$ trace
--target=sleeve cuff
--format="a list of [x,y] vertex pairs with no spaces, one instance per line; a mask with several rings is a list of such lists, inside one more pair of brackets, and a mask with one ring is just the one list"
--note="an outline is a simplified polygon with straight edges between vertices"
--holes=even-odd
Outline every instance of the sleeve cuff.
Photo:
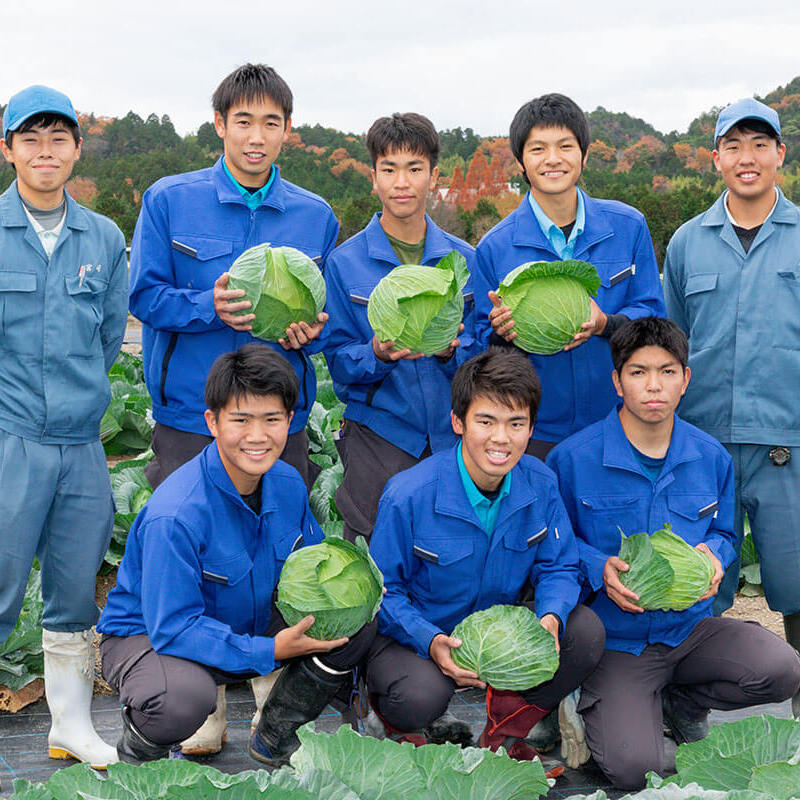
[[266,675],[273,671],[277,665],[274,655],[274,638],[262,636],[252,636],[252,658],[254,670],[261,675]]
[[736,558],[736,554],[733,548],[725,538],[717,535],[714,535],[705,540],[705,543],[720,562],[725,570],[733,563]]
[[624,314],[621,314],[611,314],[607,315],[607,321],[604,330],[598,335],[602,338],[608,339],[621,327],[627,322],[629,321],[629,317]]

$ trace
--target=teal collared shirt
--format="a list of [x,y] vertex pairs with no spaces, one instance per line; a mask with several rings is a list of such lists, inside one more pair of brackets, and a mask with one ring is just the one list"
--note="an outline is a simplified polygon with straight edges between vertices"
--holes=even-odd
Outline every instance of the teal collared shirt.
[[251,193],[236,180],[228,168],[223,155],[222,160],[223,168],[226,174],[235,187],[238,189],[251,211],[261,205],[265,199],[273,183],[276,172],[275,169],[271,168],[269,178],[263,187],[256,191]]
[[457,449],[457,459],[460,476],[468,499],[474,510],[485,532],[491,537],[496,523],[502,501],[510,492],[511,473],[507,473],[502,481],[498,495],[493,501],[487,498],[477,487],[468,472],[462,456],[462,445],[460,442]]
[[534,198],[531,192],[528,193],[528,200],[538,223],[542,231],[548,239],[553,248],[562,260],[572,258],[577,237],[583,233],[585,225],[585,212],[583,196],[581,190],[577,190],[577,206],[576,219],[568,240],[559,226],[548,217]]

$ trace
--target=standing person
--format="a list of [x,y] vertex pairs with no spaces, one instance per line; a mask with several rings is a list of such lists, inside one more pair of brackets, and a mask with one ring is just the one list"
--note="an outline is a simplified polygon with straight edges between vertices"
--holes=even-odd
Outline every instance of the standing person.
[[[228,290],[228,268],[245,249],[260,243],[298,248],[321,265],[334,246],[339,226],[329,205],[319,197],[282,179],[275,161],[290,132],[293,97],[288,85],[270,66],[246,64],[225,77],[213,94],[214,124],[223,144],[224,155],[209,169],[161,179],[145,192],[131,252],[131,311],[143,324],[144,377],[153,402],[155,458],[145,471],[150,482],[156,488],[172,471],[199,453],[211,440],[204,417],[203,387],[211,365],[218,356],[255,340],[249,332],[254,315],[237,316],[251,305],[242,299],[243,290]],[[309,490],[319,470],[309,459],[305,426],[316,395],[316,374],[308,353],[318,351],[327,315],[321,314],[315,324],[293,324],[279,343],[260,342],[284,354],[299,377],[300,391],[282,459],[298,469]],[[200,754],[220,751],[225,734],[224,686],[220,688],[218,713],[187,747],[187,751]],[[264,695],[262,682],[252,684],[257,697]]]
[[475,278],[476,328],[482,342],[512,342],[516,335],[510,309],[494,294],[503,278],[513,269],[526,262],[576,259],[590,262],[597,268],[601,281],[596,300],[591,299],[591,317],[564,350],[551,356],[529,355],[543,385],[542,404],[528,452],[543,459],[554,444],[605,416],[615,403],[608,338],[625,320],[651,314],[664,315],[663,295],[648,226],[640,212],[620,202],[592,198],[577,187],[587,157],[590,140],[588,122],[583,112],[571,99],[559,94],[546,94],[521,106],[510,126],[510,146],[531,189],[517,209],[485,235],[478,246]]
[[[586,739],[595,760],[616,787],[632,790],[643,786],[647,770],[661,771],[664,763],[662,719],[667,721],[677,742],[696,741],[708,734],[708,708],[729,710],[785,700],[800,686],[800,657],[777,636],[756,624],[712,615],[713,601],[725,568],[735,560],[733,524],[734,480],[731,458],[720,443],[674,414],[693,374],[687,364],[688,344],[681,330],[670,320],[652,317],[633,320],[618,330],[611,339],[614,385],[622,402],[607,417],[561,443],[548,455],[578,541],[581,570],[592,596],[589,603],[606,628],[606,649],[595,671],[584,681],[578,709],[586,724]],[[619,580],[630,567],[619,558],[620,530],[627,534],[656,531],[669,522],[673,532],[711,561],[714,570],[709,590],[685,611],[641,610],[637,596]]]
[[336,494],[336,503],[345,520],[344,537],[352,541],[357,535],[370,536],[375,522],[379,498],[388,478],[432,453],[451,446],[455,441],[448,414],[450,383],[456,368],[475,352],[471,280],[464,286],[465,304],[464,331],[445,351],[428,358],[394,346],[392,341],[379,341],[367,318],[367,301],[378,282],[399,264],[434,265],[455,249],[464,256],[470,271],[474,268],[474,248],[439,228],[425,212],[425,204],[438,179],[439,136],[430,120],[416,113],[395,114],[375,120],[367,135],[366,144],[372,163],[373,187],[383,206],[366,228],[335,249],[326,266],[327,308],[331,316],[325,352],[337,395],[346,405],[341,443],[345,477]]
[[[775,184],[785,154],[777,112],[754,99],[743,99],[722,110],[716,123],[713,158],[727,188],[710,209],[681,226],[670,242],[663,272],[668,314],[689,336],[689,363],[696,375],[681,405],[681,415],[725,444],[734,461],[736,488],[735,520],[736,548],[740,549],[746,511],[761,564],[761,573],[768,605],[783,614],[787,641],[800,650],[800,450],[800,414],[797,409],[795,378],[800,372],[800,318],[797,313],[800,296],[800,213]],[[739,568],[736,560],[723,581],[715,609],[719,614],[731,605],[737,586]],[[800,716],[800,696],[793,699],[794,714]]]
[[[250,308],[250,302],[241,300],[244,290],[228,290],[228,268],[245,249],[261,243],[298,248],[321,265],[334,246],[339,226],[328,204],[319,197],[282,179],[275,161],[290,132],[293,97],[288,85],[270,66],[246,64],[228,75],[213,93],[214,123],[225,152],[212,168],[161,179],[145,192],[131,250],[131,311],[143,324],[143,353],[146,384],[153,400],[155,458],[146,472],[154,487],[176,468],[202,450],[210,441],[204,418],[203,386],[214,358],[254,340],[249,332],[254,315],[235,315]],[[309,488],[317,474],[308,458],[305,425],[316,394],[316,375],[308,353],[317,351],[326,316],[320,316],[316,324],[294,323],[280,343],[263,343],[285,354],[298,375],[301,389],[283,459],[299,470]]]
[[0,198],[0,451],[2,455],[0,487],[0,641],[5,640],[16,624],[34,556],[40,560],[44,606],[42,639],[47,700],[52,720],[48,739],[51,758],[76,758],[99,768],[117,760],[115,751],[95,733],[90,714],[94,670],[92,628],[99,616],[94,600],[95,578],[112,534],[114,507],[105,455],[99,439],[99,423],[111,397],[106,374],[119,352],[126,324],[128,278],[124,236],[112,221],[78,205],[63,189],[82,150],[77,116],[67,95],[38,84],[25,89],[9,99],[3,118],[2,154],[15,170],[16,179]]

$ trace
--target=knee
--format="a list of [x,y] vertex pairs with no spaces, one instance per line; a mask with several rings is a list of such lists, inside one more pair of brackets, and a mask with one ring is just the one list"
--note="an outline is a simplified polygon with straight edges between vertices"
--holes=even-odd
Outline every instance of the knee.
[[769,692],[774,702],[781,702],[794,696],[800,688],[800,654],[787,644],[780,649],[780,654],[771,659],[768,672]]
[[604,652],[606,631],[603,624],[595,612],[583,605],[577,605],[570,615],[562,642],[562,651],[569,654],[572,660],[582,665],[586,675],[590,674],[598,664]]
[[646,753],[629,749],[620,749],[601,759],[597,759],[600,767],[614,786],[619,789],[629,791],[638,790],[644,787],[646,774],[652,770],[658,772],[662,767],[662,760],[657,753]]
[[398,681],[390,686],[388,693],[378,699],[379,709],[382,715],[390,724],[402,731],[412,731],[421,729],[427,726],[445,712],[454,691],[453,684],[442,675],[442,680],[434,682],[405,680]]
[[175,686],[168,686],[167,690],[138,709],[145,719],[141,725],[142,733],[156,743],[172,743],[184,740],[198,730],[208,716],[216,709],[217,691],[216,684],[208,673],[199,671],[192,681],[175,682]]

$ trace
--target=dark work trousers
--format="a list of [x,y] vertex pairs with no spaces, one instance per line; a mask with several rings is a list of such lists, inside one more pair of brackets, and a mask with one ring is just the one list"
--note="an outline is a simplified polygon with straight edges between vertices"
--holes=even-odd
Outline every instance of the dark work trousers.
[[659,644],[650,645],[638,656],[624,652],[606,650],[596,670],[584,683],[578,710],[583,714],[586,730],[586,740],[597,763],[616,787],[628,790],[642,788],[648,770],[661,771],[664,760],[661,693],[666,688],[681,699],[681,707],[700,716],[710,708],[729,710],[784,700],[792,696],[800,684],[800,659],[795,651],[777,636],[751,621],[712,617],[699,621],[685,641],[675,647]]
[[[131,719],[138,730],[155,744],[171,744],[182,741],[192,735],[216,708],[217,686],[256,677],[259,673],[230,673],[186,659],[157,653],[153,649],[148,636],[143,634],[127,637],[104,636],[100,646],[103,678],[119,693],[121,703],[130,708]],[[372,621],[351,637],[348,643],[327,653],[320,653],[315,656],[323,665],[338,671],[348,670],[362,661],[374,641],[378,624]],[[287,625],[278,612],[274,610],[265,636],[273,637]]]
[[[443,673],[431,659],[419,657],[412,649],[399,644],[390,638],[378,634],[368,657],[366,668],[367,684],[371,699],[384,719],[401,731],[421,730],[444,713],[456,687],[455,683]],[[593,670],[602,656],[605,642],[605,629],[596,614],[585,606],[578,605],[572,612],[560,640],[560,665],[552,679],[536,687],[520,693],[526,702],[547,710],[555,708],[565,696],[574,691]]]
[[[154,490],[171,473],[198,454],[212,441],[214,437],[179,430],[156,422],[152,438],[152,448],[156,457],[145,468],[146,477]],[[288,436],[286,444],[280,458],[298,470],[307,486],[309,493],[321,469],[308,458],[308,439],[304,429]]]
[[343,480],[335,496],[336,505],[344,520],[344,538],[352,542],[360,535],[369,540],[376,521],[379,500],[387,481],[396,474],[413,466],[432,453],[428,444],[419,458],[405,452],[360,423],[346,419],[341,439],[336,442],[344,467]]
[[531,439],[526,448],[526,454],[533,456],[544,462],[548,454],[558,443],[543,440]]

